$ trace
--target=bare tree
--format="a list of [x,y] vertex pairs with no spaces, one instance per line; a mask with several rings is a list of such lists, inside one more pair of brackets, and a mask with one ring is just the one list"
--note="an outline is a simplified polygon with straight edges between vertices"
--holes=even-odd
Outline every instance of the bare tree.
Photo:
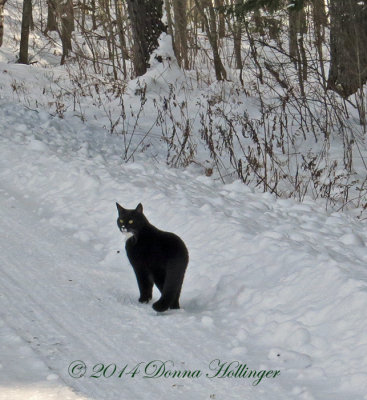
[[304,97],[304,81],[307,80],[307,61],[304,44],[304,36],[307,31],[307,25],[305,12],[303,8],[299,9],[295,9],[295,7],[289,9],[289,55],[293,58],[298,74],[298,78],[300,86],[301,93]]
[[23,11],[22,18],[21,35],[20,48],[19,59],[19,63],[28,64],[29,61],[28,58],[29,39],[30,27],[32,19],[32,0],[23,0]]
[[223,9],[224,5],[224,0],[214,0],[214,3],[218,13],[219,14],[218,19],[218,32],[219,38],[224,38],[226,33],[225,30],[225,21]]
[[163,0],[127,0],[128,10],[133,38],[133,60],[135,72],[138,77],[146,73],[149,63],[149,58],[154,49],[156,49],[158,45],[158,38],[162,32],[166,31],[166,28],[162,21],[163,9]]
[[61,64],[64,64],[66,58],[70,53],[72,49],[72,33],[75,29],[74,22],[74,17],[73,0],[47,0],[48,10],[47,25],[45,30],[45,34],[50,31],[57,31],[60,37],[62,44],[62,53]]
[[[242,72],[243,67],[242,56],[242,50],[241,52],[242,44],[242,23],[241,18],[234,14],[234,15],[228,18],[226,22],[229,30],[233,37],[233,41],[234,55],[236,64],[236,68]],[[240,0],[231,0],[231,5],[234,6],[240,2]],[[242,77],[240,73],[241,84],[242,82]]]
[[0,0],[0,47],[1,47],[3,42],[4,24],[4,6],[7,0]]
[[324,62],[323,49],[323,45],[325,42],[325,28],[328,22],[325,7],[325,0],[312,0],[312,13],[313,21],[315,36],[315,42],[317,49],[319,58],[320,70],[322,77],[324,86],[326,86],[326,78]]
[[307,32],[306,25],[306,18],[305,14],[304,9],[299,9],[289,8],[289,52],[292,57],[296,58],[299,51],[298,37],[303,35]]
[[[208,39],[212,49],[213,55],[216,78],[218,81],[226,79],[226,71],[224,67],[219,54],[218,37],[216,21],[215,12],[211,1],[207,0],[195,0],[195,4],[201,16]],[[205,13],[207,9],[209,16]]]
[[328,88],[336,92],[345,98],[357,92],[367,80],[367,8],[365,3],[355,0],[334,0],[330,2],[330,16],[331,20],[330,37],[331,61],[328,79]]
[[62,55],[61,64],[64,64],[66,58],[70,53],[72,49],[72,33],[74,30],[74,22],[73,1],[71,0],[61,0],[58,8],[58,12],[59,22],[62,28],[59,28],[59,32],[62,43]]
[[175,43],[176,57],[179,63],[179,65],[186,69],[189,69],[188,51],[187,36],[187,0],[173,0],[173,5],[175,25]]
[[57,4],[55,0],[47,0],[47,12],[48,10],[47,19],[47,23],[46,28],[44,33],[46,34],[50,31],[57,31],[57,23],[56,14]]
[[115,7],[117,27],[120,45],[122,55],[123,69],[124,76],[127,77],[126,61],[130,58],[127,47],[125,35],[126,25],[125,15],[124,17],[123,12],[122,0],[115,0]]
[[96,0],[91,0],[91,4],[92,20],[93,28],[91,29],[95,30],[97,29],[97,25],[96,10]]

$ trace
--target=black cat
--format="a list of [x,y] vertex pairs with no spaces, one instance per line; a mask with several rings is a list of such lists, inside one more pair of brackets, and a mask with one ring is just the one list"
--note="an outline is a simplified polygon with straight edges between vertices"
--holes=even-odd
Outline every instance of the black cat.
[[125,209],[116,202],[119,215],[117,222],[118,227],[121,232],[129,232],[133,235],[126,242],[126,252],[129,260],[135,272],[140,292],[139,302],[148,303],[152,298],[153,283],[157,286],[161,293],[160,299],[152,305],[155,311],[162,312],[168,309],[179,309],[179,298],[186,268],[189,260],[188,251],[183,241],[176,235],[172,233],[161,231],[149,223],[143,212],[143,207],[141,203],[133,210]]

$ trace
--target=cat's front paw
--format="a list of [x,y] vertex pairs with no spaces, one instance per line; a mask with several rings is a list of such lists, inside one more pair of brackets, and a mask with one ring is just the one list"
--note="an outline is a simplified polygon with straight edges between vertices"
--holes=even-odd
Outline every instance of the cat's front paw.
[[141,303],[149,303],[149,301],[150,301],[152,297],[146,296],[140,296],[139,301]]
[[152,307],[153,307],[154,310],[158,312],[163,312],[167,310],[169,308],[168,305],[159,300],[160,301],[155,302]]

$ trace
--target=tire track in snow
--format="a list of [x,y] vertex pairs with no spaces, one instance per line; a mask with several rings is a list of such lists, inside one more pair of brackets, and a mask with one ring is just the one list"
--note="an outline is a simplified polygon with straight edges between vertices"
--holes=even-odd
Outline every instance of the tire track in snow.
[[[115,296],[119,289],[122,295],[131,282],[120,287],[114,286],[112,295],[104,299],[112,283],[107,280],[93,284],[94,274],[90,275],[92,264],[99,266],[98,256],[78,246],[53,227],[39,222],[31,201],[25,201],[17,193],[6,190],[11,196],[7,200],[0,193],[0,231],[5,251],[0,253],[0,285],[2,318],[21,338],[27,342],[49,368],[51,373],[56,373],[62,381],[76,390],[96,399],[120,399],[121,393],[140,399],[152,392],[164,399],[173,396],[186,396],[187,389],[195,393],[226,392],[225,388],[219,391],[214,382],[206,381],[204,389],[196,382],[186,382],[172,386],[167,382],[135,381],[125,381],[123,387],[116,382],[88,379],[73,381],[67,375],[68,363],[76,359],[82,359],[90,365],[100,362],[112,363],[127,362],[133,367],[136,362],[158,359],[172,359],[186,363],[186,368],[203,367],[194,361],[208,357],[201,345],[206,335],[205,326],[211,329],[213,336],[207,341],[220,348],[223,344],[223,337],[213,324],[212,319],[186,315],[183,310],[158,316],[150,307],[136,304],[137,293],[134,285],[133,301],[121,303]],[[74,262],[68,253],[74,253],[79,262]],[[68,287],[77,282],[77,288],[72,290]],[[154,336],[151,344],[149,334]],[[182,330],[177,332],[177,323]],[[167,392],[167,385],[173,393]],[[191,328],[190,339],[187,333]],[[121,268],[121,277],[125,274]],[[193,326],[199,328],[193,331]]]
[[[1,236],[4,240],[4,251],[0,253],[1,277],[1,310],[6,310],[3,314],[3,318],[33,349],[51,369],[66,383],[86,393],[91,393],[98,398],[104,398],[106,391],[101,382],[90,380],[83,383],[83,381],[73,382],[67,375],[68,362],[81,357],[92,362],[100,362],[102,355],[113,355],[116,349],[108,343],[108,329],[99,326],[100,334],[90,335],[90,328],[98,328],[87,320],[93,318],[93,314],[104,313],[106,322],[115,310],[101,309],[98,305],[98,296],[102,296],[101,290],[96,294],[88,283],[88,271],[83,262],[77,264],[73,261],[72,272],[69,267],[62,271],[71,260],[69,256],[64,262],[59,253],[58,246],[69,251],[76,251],[78,258],[83,258],[89,262],[97,264],[97,259],[84,249],[78,248],[68,241],[63,242],[62,234],[50,228],[43,229],[37,226],[38,221],[21,201],[16,202],[14,208],[14,218],[9,219],[6,205],[1,201],[0,217],[1,221]],[[67,299],[71,291],[67,288],[68,276],[79,282],[72,299]],[[93,309],[83,316],[87,310],[83,306],[86,302]],[[111,398],[117,398],[118,393],[111,391]],[[131,386],[129,394],[134,395],[135,387]],[[27,246],[35,248],[27,254]],[[93,302],[98,307],[92,307]],[[78,298],[79,304],[74,303]],[[75,268],[82,268],[79,272]],[[56,268],[60,268],[58,274]]]

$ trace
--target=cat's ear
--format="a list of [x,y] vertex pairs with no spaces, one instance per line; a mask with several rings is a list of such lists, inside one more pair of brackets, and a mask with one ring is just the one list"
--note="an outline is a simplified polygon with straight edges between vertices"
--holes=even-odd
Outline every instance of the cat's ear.
[[139,213],[141,213],[142,215],[143,211],[143,207],[141,203],[139,203],[135,210]]
[[123,207],[116,202],[116,205],[119,213],[123,213],[125,210]]

